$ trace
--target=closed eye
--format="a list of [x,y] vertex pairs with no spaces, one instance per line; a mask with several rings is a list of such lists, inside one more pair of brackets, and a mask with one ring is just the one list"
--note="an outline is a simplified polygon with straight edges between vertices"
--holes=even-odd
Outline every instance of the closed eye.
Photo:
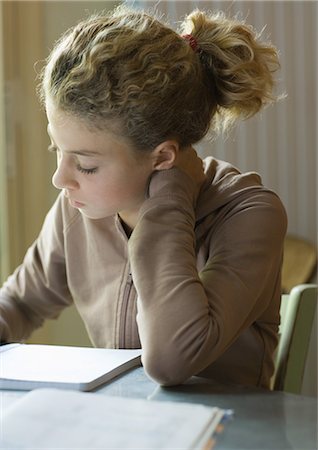
[[77,165],[76,167],[79,172],[86,174],[92,174],[96,173],[98,169],[97,167],[91,168],[88,169],[84,168],[78,164]]
[[[98,169],[97,167],[89,168],[84,168],[79,164],[77,164],[76,167],[77,170],[82,173],[87,174],[92,174],[96,173]],[[52,144],[48,146],[48,151],[51,152],[57,152],[58,148],[53,145]]]

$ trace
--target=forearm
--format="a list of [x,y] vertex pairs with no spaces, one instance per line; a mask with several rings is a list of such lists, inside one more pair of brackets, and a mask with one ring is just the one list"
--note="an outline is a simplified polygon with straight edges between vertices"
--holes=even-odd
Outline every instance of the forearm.
[[43,323],[43,319],[28,312],[26,310],[21,303],[17,302],[13,299],[0,296],[0,342],[21,342],[27,339],[35,329],[40,327]]
[[[35,251],[36,247],[35,245],[29,249],[24,262],[8,279],[0,290],[0,335],[1,341],[11,342],[15,341],[18,342],[23,341],[29,337],[33,331],[40,327],[44,323],[45,319],[51,319],[57,317],[63,309],[71,303],[71,299],[67,290],[63,291],[58,291],[54,289],[49,280],[45,278],[40,269],[41,265],[34,262],[31,256]],[[33,261],[32,265],[28,264],[29,260]],[[62,285],[62,277],[60,280]]]
[[129,245],[132,274],[139,298],[137,319],[143,351],[144,364],[149,374],[162,384],[179,383],[203,369],[207,363],[206,357],[207,349],[212,347],[218,338],[218,324],[209,314],[209,307],[207,297],[196,267],[194,226],[195,220],[193,203],[195,198],[191,198],[191,180],[181,179],[186,176],[179,173],[176,182],[181,181],[188,191],[173,190],[173,172],[165,174],[170,191],[164,188],[148,199],[141,210],[140,219],[133,233]]
[[28,250],[23,262],[7,280],[0,290],[0,335],[2,341],[22,341],[28,338],[33,331],[41,326],[46,319],[56,318],[65,307],[71,304],[72,300],[65,279],[65,267],[63,263],[57,260],[55,255],[51,254],[46,268],[44,267],[43,260],[40,254],[38,240]]

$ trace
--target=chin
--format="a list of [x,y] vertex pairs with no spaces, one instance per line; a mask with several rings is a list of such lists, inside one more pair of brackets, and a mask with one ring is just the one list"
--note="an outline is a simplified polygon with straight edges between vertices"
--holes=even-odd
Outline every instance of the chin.
[[110,213],[104,212],[95,212],[86,211],[82,209],[79,209],[79,210],[83,216],[89,219],[94,220],[104,219],[111,216],[115,215],[117,213],[113,213],[109,212]]

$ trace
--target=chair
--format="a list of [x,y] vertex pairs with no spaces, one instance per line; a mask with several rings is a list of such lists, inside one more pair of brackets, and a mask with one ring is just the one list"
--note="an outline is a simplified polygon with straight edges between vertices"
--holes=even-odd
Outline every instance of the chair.
[[281,313],[281,322],[279,331],[280,337],[276,356],[275,371],[272,381],[273,390],[281,390],[294,393],[300,393],[301,390],[307,355],[317,303],[317,298],[318,286],[315,284],[303,284],[294,287],[289,294],[282,294]]
[[286,235],[284,243],[284,256],[282,268],[282,293],[289,293],[294,286],[306,283],[310,283],[317,263],[317,247],[310,242],[299,237],[291,235]]

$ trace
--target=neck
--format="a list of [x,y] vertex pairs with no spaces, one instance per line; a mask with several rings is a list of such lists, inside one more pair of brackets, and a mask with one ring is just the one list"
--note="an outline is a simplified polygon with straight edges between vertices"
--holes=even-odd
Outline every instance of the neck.
[[137,223],[139,210],[136,212],[121,212],[118,214],[120,218],[122,225],[127,236],[129,238],[131,234]]

